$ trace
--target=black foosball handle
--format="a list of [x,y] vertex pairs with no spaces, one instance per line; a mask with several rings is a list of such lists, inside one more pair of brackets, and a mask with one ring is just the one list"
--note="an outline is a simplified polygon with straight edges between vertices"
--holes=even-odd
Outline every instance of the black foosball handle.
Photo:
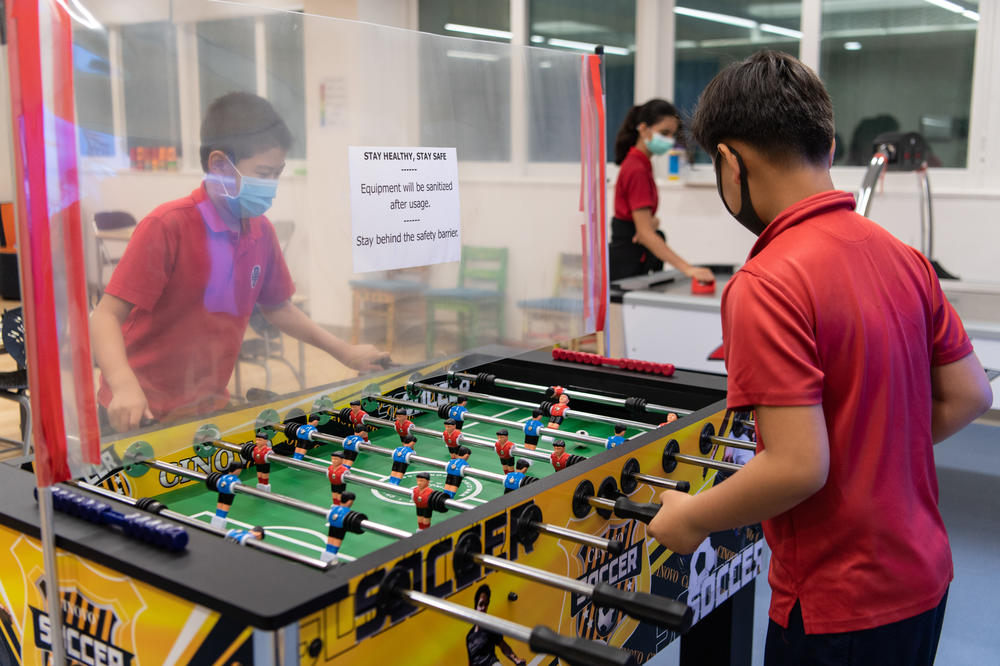
[[661,506],[660,504],[635,502],[625,497],[619,497],[615,502],[614,512],[617,517],[627,519],[636,519],[648,525],[650,521],[654,518]]
[[531,650],[537,653],[544,653],[554,655],[574,666],[636,666],[636,661],[632,655],[618,648],[586,639],[563,636],[544,626],[539,625],[532,630],[528,644]]
[[682,633],[689,629],[693,620],[693,610],[685,603],[669,598],[641,592],[632,592],[620,589],[605,582],[600,582],[595,585],[592,598],[596,605],[620,609],[631,617]]

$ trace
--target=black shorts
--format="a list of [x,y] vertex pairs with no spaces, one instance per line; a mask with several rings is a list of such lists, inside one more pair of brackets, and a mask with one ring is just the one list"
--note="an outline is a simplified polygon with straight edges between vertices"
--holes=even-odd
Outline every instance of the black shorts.
[[391,468],[393,472],[398,472],[405,473],[408,467],[408,463],[403,463],[394,461]]
[[228,493],[219,493],[218,499],[218,503],[228,505],[232,505],[236,494]]
[[505,487],[504,490],[504,494],[509,494],[507,493],[513,492],[514,489],[509,488]]
[[563,422],[564,418],[563,416],[551,416],[549,422],[551,424],[559,425]]
[[262,463],[256,465],[257,472],[267,474],[270,472],[271,463]]
[[343,493],[346,489],[346,483],[337,484],[331,483],[331,492],[338,493]]
[[344,459],[352,462],[356,460],[358,456],[358,452],[353,450],[349,450],[345,449],[343,452],[343,457]]
[[428,506],[429,507],[416,507],[416,513],[419,518],[420,517],[431,518],[433,512],[432,508]]
[[458,486],[461,484],[463,477],[456,475],[450,475],[450,474],[446,476],[445,483],[446,486]]
[[317,442],[310,440],[295,440],[294,444],[295,448],[301,448],[306,450],[310,450],[315,447],[319,445]]
[[524,443],[527,444],[537,445],[539,439],[539,435],[524,435]]
[[[636,228],[634,222],[613,217],[611,227],[611,235],[608,248],[609,278],[611,282],[628,277],[645,274],[663,269],[663,262],[650,252],[642,245],[632,241],[636,234]],[[662,231],[656,230],[656,234],[665,240],[665,236]]]
[[515,466],[515,457],[509,457],[505,458],[501,457],[500,461],[503,466]]
[[343,527],[335,527],[331,525],[328,528],[328,536],[332,538],[343,540],[345,535],[346,535],[347,529]]

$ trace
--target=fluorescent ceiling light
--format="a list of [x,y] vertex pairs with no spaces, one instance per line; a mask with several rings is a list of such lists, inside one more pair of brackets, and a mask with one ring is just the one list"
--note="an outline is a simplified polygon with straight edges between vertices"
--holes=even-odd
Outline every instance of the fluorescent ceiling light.
[[498,55],[457,50],[448,50],[446,53],[447,56],[453,58],[491,62],[495,62],[499,60]]
[[965,7],[962,6],[948,0],[924,0],[928,3],[949,11],[960,14],[965,11]]
[[850,51],[857,51],[862,49],[862,43],[855,41],[844,42],[844,49]]
[[539,35],[531,35],[530,39],[531,43],[543,43],[545,42],[545,38],[543,36]]
[[505,31],[480,27],[464,25],[460,24],[446,23],[443,28],[447,31],[491,37],[503,39],[511,39],[513,34],[509,31]]
[[785,36],[797,39],[801,39],[804,34],[800,31],[786,28],[769,24],[760,24],[760,30],[766,32]]
[[980,20],[980,16],[977,12],[970,10],[966,10],[962,12],[962,16],[978,22]]
[[752,29],[758,26],[757,22],[749,19],[723,14],[684,7],[676,6],[674,10],[676,14],[741,27]]
[[[548,38],[547,43],[552,46],[591,52],[599,45],[599,44],[582,42],[571,40],[566,40],[555,38]],[[626,56],[630,54],[629,50],[625,48],[610,46],[603,46],[605,54],[622,55]]]

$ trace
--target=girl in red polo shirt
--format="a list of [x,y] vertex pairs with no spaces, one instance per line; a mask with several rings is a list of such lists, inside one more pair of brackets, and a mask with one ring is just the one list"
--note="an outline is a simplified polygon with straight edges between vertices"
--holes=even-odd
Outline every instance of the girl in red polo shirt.
[[708,268],[692,266],[667,245],[664,234],[659,230],[660,221],[656,216],[658,197],[650,156],[664,154],[673,148],[680,125],[679,115],[673,104],[661,99],[653,99],[642,105],[632,106],[616,136],[615,161],[620,167],[615,189],[614,210],[611,239],[609,247],[610,279],[615,280],[661,270],[665,261],[690,277],[707,283],[715,279]]

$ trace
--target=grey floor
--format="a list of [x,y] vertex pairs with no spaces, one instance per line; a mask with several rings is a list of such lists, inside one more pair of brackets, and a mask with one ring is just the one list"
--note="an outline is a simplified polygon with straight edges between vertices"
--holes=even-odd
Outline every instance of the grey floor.
[[[1000,426],[976,423],[936,447],[935,452],[939,482],[941,511],[949,533],[954,560],[955,578],[950,589],[946,615],[936,662],[937,666],[979,666],[1000,664]],[[757,580],[752,665],[762,665],[770,590],[764,575]],[[672,666],[679,661],[679,642],[675,642],[647,664],[651,666]]]

